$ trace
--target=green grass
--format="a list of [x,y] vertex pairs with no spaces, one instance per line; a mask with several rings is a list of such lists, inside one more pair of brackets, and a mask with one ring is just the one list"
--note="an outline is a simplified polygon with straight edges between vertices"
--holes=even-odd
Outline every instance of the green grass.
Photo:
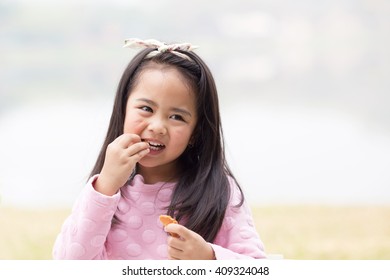
[[[341,207],[319,206],[268,206],[252,208],[256,226],[269,254],[281,254],[287,259],[390,259],[390,207]],[[69,215],[70,210],[66,209],[35,210],[6,208],[0,208],[0,259],[51,259],[52,246],[65,218]]]

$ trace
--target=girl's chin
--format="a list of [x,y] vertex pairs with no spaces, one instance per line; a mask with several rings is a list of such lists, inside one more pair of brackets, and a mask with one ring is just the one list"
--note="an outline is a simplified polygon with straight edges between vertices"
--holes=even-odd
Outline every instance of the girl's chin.
[[147,156],[143,158],[137,163],[142,167],[147,168],[155,168],[161,166],[166,164],[159,162],[161,161],[156,161],[155,159],[151,158],[147,158]]
[[138,163],[138,165],[144,168],[160,168],[158,167],[164,168],[171,167],[175,166],[175,165],[177,161],[175,160],[168,162],[162,161],[152,157],[145,156],[145,157],[141,159]]
[[158,150],[150,149],[150,152],[144,157],[150,157],[157,156],[164,152],[165,148],[163,149]]

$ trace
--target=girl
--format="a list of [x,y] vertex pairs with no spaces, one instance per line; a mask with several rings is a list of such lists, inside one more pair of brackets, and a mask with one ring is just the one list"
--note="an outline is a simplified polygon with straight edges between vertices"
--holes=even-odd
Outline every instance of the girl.
[[[129,39],[125,42],[128,47],[141,46],[146,48],[138,53],[128,65],[120,81],[106,138],[91,174],[91,177],[74,207],[71,215],[65,222],[54,246],[53,254],[55,259],[237,259],[265,257],[263,246],[255,230],[250,210],[246,203],[241,189],[226,163],[216,87],[211,73],[203,61],[191,50],[195,48],[189,44],[179,44],[167,45],[154,40]],[[180,223],[163,227],[158,218],[162,214],[169,214]],[[167,233],[176,234],[175,238]]]

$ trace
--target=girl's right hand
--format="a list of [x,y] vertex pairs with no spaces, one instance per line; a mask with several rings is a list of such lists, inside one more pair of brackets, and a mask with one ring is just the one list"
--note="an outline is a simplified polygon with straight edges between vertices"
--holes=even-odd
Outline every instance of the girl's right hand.
[[139,135],[145,128],[147,124],[140,124],[136,129],[135,133],[126,133],[121,135],[108,145],[105,158],[104,164],[100,173],[97,179],[94,183],[95,190],[106,195],[111,196],[117,193],[120,188],[124,185],[129,178],[135,167],[137,162],[150,152],[148,142],[142,142]]

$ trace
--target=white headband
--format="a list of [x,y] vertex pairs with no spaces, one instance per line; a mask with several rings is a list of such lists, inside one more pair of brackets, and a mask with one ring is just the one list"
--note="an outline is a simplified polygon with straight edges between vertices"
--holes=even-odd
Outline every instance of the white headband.
[[125,39],[125,45],[122,47],[129,48],[154,48],[158,49],[149,53],[146,57],[150,58],[160,53],[169,52],[188,60],[193,61],[190,57],[185,54],[179,52],[176,50],[183,51],[190,51],[194,49],[198,48],[198,46],[193,46],[189,43],[170,44],[166,44],[162,42],[158,41],[154,39],[142,40],[135,38]]

